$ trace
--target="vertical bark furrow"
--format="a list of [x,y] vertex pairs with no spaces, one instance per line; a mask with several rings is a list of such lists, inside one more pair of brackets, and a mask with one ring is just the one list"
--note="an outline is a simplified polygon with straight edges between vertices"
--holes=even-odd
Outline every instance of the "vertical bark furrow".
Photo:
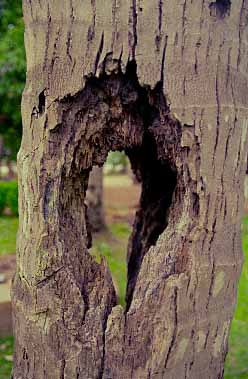
[[163,11],[163,0],[159,0],[158,3],[158,29],[157,34],[155,40],[156,49],[159,51],[162,37],[162,29]]
[[47,5],[47,16],[48,20],[47,31],[45,43],[45,51],[44,56],[43,69],[45,70],[47,69],[47,65],[48,55],[50,41],[51,27],[51,21],[52,23],[51,17],[49,5],[49,2]]
[[182,59],[184,54],[185,41],[186,29],[186,25],[187,17],[186,19],[187,4],[187,0],[184,0],[183,4],[182,7],[183,5],[182,16],[182,38],[181,51]]
[[131,7],[129,23],[130,30],[129,33],[129,44],[131,51],[130,58],[135,61],[136,49],[138,37],[137,32],[137,17],[138,17],[136,0],[131,0]]
[[[217,122],[216,129],[216,138],[214,148],[213,159],[213,161],[215,156],[217,147],[218,145],[219,137],[220,119],[221,116],[220,111],[220,103],[219,84],[219,76],[220,58],[220,54],[219,52],[218,61],[217,70],[216,74],[215,85],[215,91],[216,99],[217,113],[216,124]],[[215,166],[214,169],[215,171]],[[221,50],[221,47],[220,48]]]
[[118,24],[116,12],[117,12],[117,0],[112,0],[112,23],[113,27],[112,38],[111,50],[113,51],[115,41],[117,32],[118,30]]
[[98,67],[101,57],[104,45],[104,32],[102,32],[101,38],[98,50],[96,56],[94,68],[94,75],[96,74]]
[[243,22],[245,15],[246,11],[244,6],[245,4],[245,0],[242,0],[242,3],[240,11],[239,26],[239,45],[237,61],[237,66],[238,70],[241,62],[241,48],[242,40],[243,26]]
[[161,70],[161,83],[164,83],[164,71],[165,65],[166,51],[168,39],[168,37],[169,36],[165,35],[164,45],[162,57]]
[[172,349],[173,349],[176,338],[178,325],[178,314],[177,316],[178,309],[177,304],[178,294],[178,290],[175,286],[173,298],[174,310],[174,327],[172,337],[169,346],[168,352],[166,356],[164,367],[166,368],[169,360]]

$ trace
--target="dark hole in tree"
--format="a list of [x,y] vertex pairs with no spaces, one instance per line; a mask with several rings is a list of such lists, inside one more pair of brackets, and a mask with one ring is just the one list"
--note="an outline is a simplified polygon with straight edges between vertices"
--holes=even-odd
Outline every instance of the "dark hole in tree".
[[[125,305],[125,298],[127,279],[127,270],[126,257],[128,242],[132,228],[136,211],[139,203],[140,193],[140,186],[131,170],[129,160],[124,152],[114,151],[116,152],[110,152],[102,170],[95,165],[90,173],[86,198],[88,218],[92,232],[92,246],[90,250],[91,255],[95,256],[97,261],[100,262],[100,257],[104,256],[110,269],[118,298],[120,304]],[[103,191],[99,188],[101,179],[103,183]],[[104,219],[102,219],[102,204],[104,208]],[[101,174],[104,170],[104,175]]]
[[141,183],[142,189],[139,206],[135,219],[132,234],[129,243],[127,262],[128,266],[128,281],[126,297],[127,309],[129,308],[132,298],[139,270],[144,256],[151,246],[155,245],[160,235],[166,229],[168,222],[168,217],[173,195],[176,185],[177,174],[175,169],[171,167],[168,161],[159,160],[157,157],[157,150],[155,141],[148,135],[144,137],[143,145],[139,148],[130,149],[127,153],[130,158],[131,164],[134,171]]
[[[152,136],[148,134],[141,147],[127,149],[126,153],[130,160],[132,169],[137,181],[141,186],[141,194],[137,206],[137,211],[132,223],[132,231],[129,238],[127,260],[127,276],[126,280],[127,288],[125,301],[128,309],[131,302],[138,274],[144,256],[151,246],[155,245],[160,235],[165,229],[167,225],[168,216],[173,194],[175,189],[177,176],[176,170],[171,168],[169,162],[157,159],[157,152],[156,145],[152,138]],[[101,243],[98,247],[101,251],[111,262],[116,259],[115,253],[107,243]],[[89,227],[94,230],[94,224]],[[123,301],[121,293],[119,300]],[[118,285],[122,286],[122,283],[114,283]],[[90,215],[90,210],[88,205],[88,212]]]
[[[130,161],[132,169],[136,177],[137,181],[141,183],[141,196],[135,218],[132,232],[129,239],[127,259],[127,280],[126,303],[128,309],[131,303],[138,274],[144,257],[151,246],[155,245],[159,236],[165,229],[167,225],[168,215],[177,181],[176,168],[166,148],[160,148],[161,140],[163,143],[176,144],[175,138],[176,132],[170,133],[166,127],[161,128],[161,123],[159,110],[157,106],[167,107],[159,84],[153,93],[148,94],[147,90],[139,86],[136,74],[136,67],[132,61],[128,68],[124,79],[128,79],[119,95],[123,110],[128,118],[131,113],[134,123],[136,119],[143,124],[141,132],[137,127],[137,133],[143,133],[141,145],[133,146],[126,146],[123,142],[118,140],[118,135],[113,134],[109,136],[114,144],[117,143],[119,150],[124,150]],[[111,84],[111,77],[107,79],[106,88]],[[153,130],[159,130],[157,139]],[[114,91],[115,85],[110,90]]]
[[38,107],[39,115],[42,115],[44,113],[45,109],[45,94],[43,90],[39,95],[39,102]]
[[[179,123],[170,116],[170,112],[163,94],[162,83],[158,83],[155,89],[141,87],[137,78],[135,61],[131,61],[127,66],[125,74],[120,71],[109,75],[103,73],[100,78],[92,77],[88,79],[84,90],[73,96],[68,96],[61,101],[63,108],[63,125],[70,125],[71,141],[83,125],[85,131],[81,138],[75,142],[73,153],[73,175],[82,175],[87,177],[93,166],[103,166],[109,151],[125,151],[130,160],[132,168],[142,187],[141,197],[135,219],[132,233],[129,242],[127,261],[128,268],[126,302],[128,310],[131,303],[139,271],[144,257],[151,246],[155,245],[159,237],[168,224],[168,216],[177,182],[177,174],[175,162],[175,158],[181,131]],[[63,139],[63,130],[67,139],[67,129],[65,128],[59,132]],[[90,226],[88,231],[90,248]],[[78,192],[75,196],[81,196]],[[74,200],[69,201],[74,204]],[[68,220],[68,211],[66,216]],[[108,64],[105,62],[104,67]]]
[[231,8],[231,0],[216,0],[215,2],[211,2],[209,6],[211,16],[217,17],[217,18],[221,19],[225,17],[227,15],[229,16]]

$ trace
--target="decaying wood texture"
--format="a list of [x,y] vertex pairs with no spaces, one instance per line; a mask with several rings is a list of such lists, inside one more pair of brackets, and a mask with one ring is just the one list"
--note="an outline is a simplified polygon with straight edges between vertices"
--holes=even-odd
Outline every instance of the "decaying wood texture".
[[89,222],[89,226],[92,232],[98,232],[104,229],[106,225],[105,224],[104,206],[103,197],[103,168],[101,167],[94,166],[91,171],[89,176],[88,185],[85,202],[87,206],[87,213]]
[[[89,0],[23,0],[27,59],[27,81],[22,103],[23,125],[23,139],[18,157],[20,222],[17,249],[17,269],[12,291],[14,314],[15,348],[13,379],[129,379],[160,378],[175,379],[222,378],[227,346],[227,339],[236,301],[237,286],[242,264],[240,229],[243,201],[243,182],[246,168],[248,115],[247,108],[247,45],[248,0],[204,0],[183,1],[117,0],[113,1]],[[127,307],[116,305],[116,296],[110,273],[104,260],[98,265],[89,254],[90,233],[87,227],[84,202],[91,166],[103,164],[110,150],[126,150],[134,171],[142,179],[142,194],[128,250],[128,268]]]

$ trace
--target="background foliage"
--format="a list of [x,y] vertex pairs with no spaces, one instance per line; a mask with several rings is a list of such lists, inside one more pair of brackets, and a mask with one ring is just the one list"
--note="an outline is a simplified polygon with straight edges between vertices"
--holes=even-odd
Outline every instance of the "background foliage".
[[0,181],[0,214],[1,216],[7,207],[13,216],[18,216],[18,186],[17,181]]
[[14,159],[19,148],[22,133],[21,118],[21,96],[25,83],[25,77],[26,69],[25,60],[24,39],[23,35],[24,29],[22,14],[22,4],[21,0],[0,0],[0,135],[3,135],[5,152],[7,147],[9,158]]

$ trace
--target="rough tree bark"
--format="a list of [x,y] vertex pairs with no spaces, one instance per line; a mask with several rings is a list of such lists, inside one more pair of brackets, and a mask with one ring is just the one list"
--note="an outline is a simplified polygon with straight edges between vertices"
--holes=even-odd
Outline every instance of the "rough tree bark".
[[87,213],[91,230],[93,232],[98,232],[104,229],[105,227],[104,205],[103,200],[103,168],[95,166],[90,173],[89,178],[88,186],[86,196]]
[[[25,38],[27,57],[27,81],[22,103],[23,125],[23,139],[18,157],[19,179],[19,206],[20,222],[17,252],[17,270],[13,285],[13,301],[15,340],[13,379],[79,379],[210,378],[222,378],[229,330],[235,306],[237,286],[242,264],[240,229],[243,201],[243,184],[246,166],[248,112],[247,107],[247,38],[248,0],[211,0],[176,1],[124,0],[107,1],[95,0],[24,0]],[[125,150],[131,160],[133,169],[142,179],[142,193],[128,252],[128,270],[127,309],[116,304],[116,297],[110,273],[104,260],[98,265],[87,251],[90,236],[87,230],[84,201],[89,173],[93,165],[103,165],[109,150]]]

